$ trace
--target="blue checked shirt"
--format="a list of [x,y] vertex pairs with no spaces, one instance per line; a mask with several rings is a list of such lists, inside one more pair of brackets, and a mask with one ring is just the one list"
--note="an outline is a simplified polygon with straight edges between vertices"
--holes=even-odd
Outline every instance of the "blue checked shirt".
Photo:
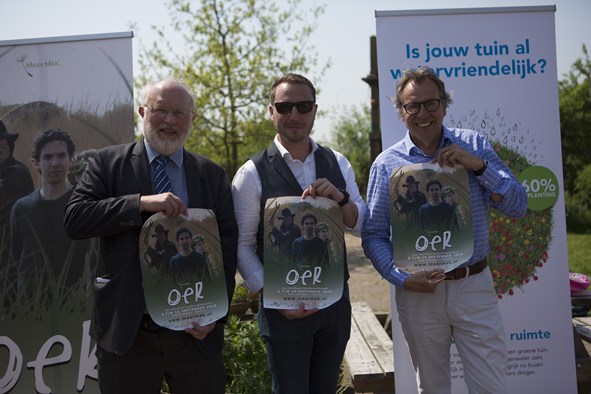
[[[456,144],[464,150],[488,161],[488,165],[482,176],[476,177],[472,170],[468,172],[473,217],[474,239],[474,254],[463,266],[469,266],[479,261],[489,254],[489,234],[488,209],[491,207],[511,217],[519,217],[524,216],[527,208],[527,196],[524,189],[506,165],[502,162],[488,142],[474,130],[450,129],[443,127],[443,135],[439,149]],[[392,284],[402,287],[409,274],[397,267],[393,259],[393,252],[391,240],[391,231],[389,185],[392,172],[403,165],[429,162],[436,156],[428,156],[413,143],[407,130],[405,138],[383,152],[377,157],[370,169],[364,227],[362,231],[362,245],[366,255],[372,262],[377,271]],[[504,198],[501,202],[492,202],[489,197],[493,192],[501,194]]]

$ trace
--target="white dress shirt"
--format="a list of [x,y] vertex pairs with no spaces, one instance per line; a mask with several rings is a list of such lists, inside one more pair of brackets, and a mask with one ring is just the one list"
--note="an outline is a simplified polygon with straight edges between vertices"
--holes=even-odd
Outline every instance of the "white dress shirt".
[[[244,285],[252,292],[259,292],[263,286],[263,265],[256,253],[256,238],[260,217],[260,203],[262,191],[262,187],[259,175],[252,160],[248,160],[237,172],[232,183],[232,190],[236,219],[239,227],[238,250],[238,270],[244,281]],[[274,142],[276,146],[303,190],[316,180],[316,166],[314,154],[319,147],[311,138],[312,150],[304,162],[292,158],[291,154],[281,145],[276,136]],[[364,219],[365,205],[355,181],[355,175],[353,169],[347,159],[341,154],[333,150],[338,164],[347,185],[346,189],[350,196],[350,201],[356,204],[358,211],[357,222],[353,228],[346,227],[347,230],[358,236],[362,228]]]

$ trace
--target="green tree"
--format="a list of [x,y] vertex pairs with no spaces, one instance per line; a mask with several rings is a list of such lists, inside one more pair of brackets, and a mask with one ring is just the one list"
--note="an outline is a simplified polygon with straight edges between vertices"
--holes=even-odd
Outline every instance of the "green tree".
[[338,117],[336,123],[332,126],[334,131],[331,136],[333,142],[324,142],[324,145],[330,146],[345,156],[351,164],[355,172],[357,182],[362,196],[365,196],[369,175],[369,170],[371,165],[369,139],[369,134],[371,130],[371,114],[369,105],[357,108],[353,107],[345,108],[342,115]]
[[577,172],[575,183],[574,191],[566,191],[565,195],[566,215],[567,225],[569,232],[580,233],[591,233],[591,164],[587,164],[583,169]]
[[[323,6],[301,11],[298,0],[281,1],[281,8],[272,0],[202,0],[197,2],[188,0],[171,0],[171,22],[169,26],[154,28],[161,39],[139,56],[142,76],[135,81],[138,88],[144,87],[152,79],[162,76],[171,76],[183,81],[193,88],[196,96],[196,120],[187,144],[188,148],[211,158],[224,166],[231,178],[248,156],[267,146],[276,132],[267,112],[268,90],[274,79],[283,73],[294,72],[309,74],[317,65],[315,48],[307,48],[306,43],[316,28],[317,18],[325,11]],[[182,52],[176,54],[166,29],[172,29],[175,34],[181,36],[185,46]],[[329,65],[321,66],[320,77]]]
[[576,181],[578,174],[586,165],[591,164],[591,156],[588,151],[587,139],[591,133],[591,62],[585,45],[582,46],[583,58],[579,59],[572,65],[569,73],[565,75],[565,79],[559,81],[559,92],[560,120],[565,191],[574,194],[576,187]]

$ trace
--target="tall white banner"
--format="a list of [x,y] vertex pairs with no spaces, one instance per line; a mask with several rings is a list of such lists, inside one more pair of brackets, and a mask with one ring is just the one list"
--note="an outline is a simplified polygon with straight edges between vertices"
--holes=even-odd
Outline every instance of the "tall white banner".
[[[63,37],[8,41],[0,42],[0,118],[7,132],[0,131],[0,142],[9,141],[13,144],[9,158],[0,157],[0,206],[2,215],[0,231],[0,393],[98,393],[95,346],[90,336],[90,322],[92,306],[92,275],[97,262],[98,240],[75,241],[68,239],[63,228],[63,207],[87,162],[86,150],[132,141],[133,135],[132,32],[99,35]],[[60,151],[63,141],[35,141],[38,134],[50,130],[64,130],[75,145],[75,155],[66,154]],[[65,177],[68,191],[56,198],[48,199],[38,190],[45,184],[63,184]],[[31,163],[33,145],[41,148],[37,166]]]
[[[490,252],[488,257],[504,319],[508,349],[508,381],[511,393],[550,392],[575,393],[577,389],[571,315],[561,153],[554,14],[555,6],[401,11],[376,11],[382,142],[385,149],[404,137],[407,129],[389,99],[395,96],[395,85],[403,69],[427,65],[436,71],[452,94],[453,104],[448,108],[444,124],[449,127],[475,129],[493,143],[499,156],[515,173],[528,193],[528,212],[524,219],[510,219],[492,210],[490,217]],[[417,392],[415,376],[398,320],[394,302],[392,304],[396,391],[403,393]],[[452,345],[451,364],[454,393],[466,393],[462,365],[456,349]]]

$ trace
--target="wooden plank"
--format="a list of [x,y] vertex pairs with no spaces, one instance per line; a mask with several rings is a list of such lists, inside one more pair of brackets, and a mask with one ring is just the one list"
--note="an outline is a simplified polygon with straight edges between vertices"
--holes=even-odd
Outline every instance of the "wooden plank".
[[[369,393],[394,393],[393,357],[392,342],[367,303],[353,303],[352,308],[351,336],[345,352],[345,358],[356,392]],[[382,359],[385,365],[379,365]],[[388,357],[383,355],[389,353]]]
[[591,317],[577,317],[572,319],[575,328],[580,337],[587,342],[591,342]]
[[576,365],[577,381],[579,384],[584,383],[591,383],[591,358],[588,357],[584,358],[576,358]]
[[362,333],[367,345],[372,352],[386,378],[394,380],[394,374],[393,351],[392,341],[387,334],[379,322],[372,310],[366,302],[362,302],[353,304],[353,317]]
[[381,369],[366,342],[354,319],[352,319],[351,330],[351,335],[345,351],[345,357],[353,380],[366,378],[373,379],[382,377]]

